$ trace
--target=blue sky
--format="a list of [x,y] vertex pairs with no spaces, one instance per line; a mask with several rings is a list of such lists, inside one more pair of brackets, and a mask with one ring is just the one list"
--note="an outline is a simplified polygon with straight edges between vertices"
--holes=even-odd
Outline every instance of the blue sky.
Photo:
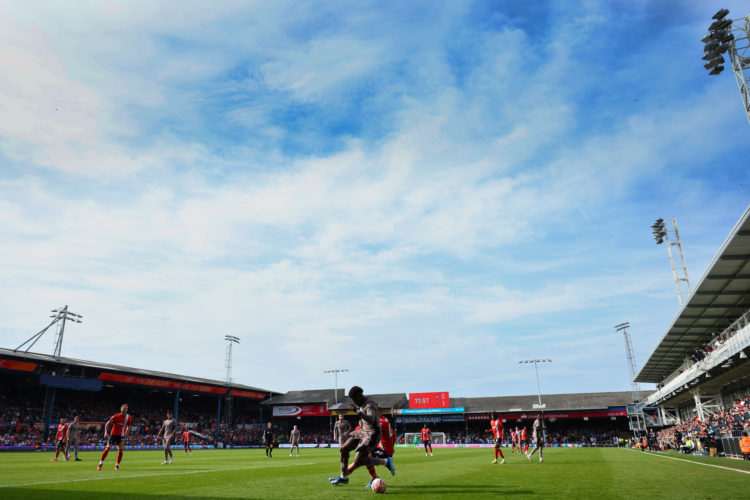
[[[750,129],[731,73],[709,78],[702,66],[702,38],[714,11],[727,6],[736,18],[750,13],[742,2],[712,2],[145,2],[0,2],[0,276],[1,346],[13,348],[44,326],[49,310],[67,304],[85,320],[67,330],[62,355],[219,379],[224,378],[224,334],[238,335],[233,377],[237,382],[280,391],[329,387],[334,381],[323,370],[346,368],[339,385],[361,384],[369,393],[447,391],[461,397],[536,393],[533,369],[517,361],[540,356],[554,360],[540,369],[543,393],[629,390],[624,343],[612,326],[629,320],[639,369],[679,311],[666,250],[654,244],[649,227],[657,217],[677,217],[692,282],[696,283],[750,200]],[[52,334],[38,344],[40,352],[52,352]]]

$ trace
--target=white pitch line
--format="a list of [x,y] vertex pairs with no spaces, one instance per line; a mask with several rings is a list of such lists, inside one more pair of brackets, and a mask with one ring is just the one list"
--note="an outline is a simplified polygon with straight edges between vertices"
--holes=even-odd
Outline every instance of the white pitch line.
[[130,475],[126,476],[122,475],[97,477],[93,478],[74,479],[58,481],[52,481],[29,483],[8,484],[0,485],[0,488],[15,487],[22,487],[42,485],[68,483],[89,481],[127,479],[145,477],[151,477],[194,474],[218,472],[234,471],[256,469],[290,467],[306,465],[314,465],[314,463],[295,463],[297,464],[283,465],[257,466],[223,469],[212,469],[200,471],[172,472],[148,474]]
[[[659,454],[650,452],[646,452],[649,456],[653,456],[675,460],[689,463],[694,464],[723,469],[747,474],[750,474],[750,470],[745,470],[733,468],[717,465],[711,464],[674,457]],[[635,452],[636,451],[631,449],[625,448],[629,451]]]

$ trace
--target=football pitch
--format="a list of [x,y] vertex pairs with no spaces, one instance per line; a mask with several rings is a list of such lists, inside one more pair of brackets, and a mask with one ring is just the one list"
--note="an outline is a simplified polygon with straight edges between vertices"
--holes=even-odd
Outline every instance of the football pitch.
[[[535,456],[532,464],[522,455],[506,453],[506,464],[491,465],[492,450],[488,448],[435,449],[435,457],[425,457],[423,452],[410,448],[397,448],[395,458],[397,473],[394,478],[383,466],[377,471],[387,484],[387,495],[403,498],[546,498],[648,498],[689,499],[747,498],[750,481],[750,462],[708,457],[694,457],[670,453],[655,454],[627,449],[599,448],[547,448],[541,464]],[[101,472],[95,470],[101,452],[81,452],[82,462],[50,462],[51,452],[0,453],[0,498],[136,499],[231,498],[258,499],[371,498],[374,494],[364,487],[370,477],[365,469],[354,471],[347,486],[331,486],[327,478],[337,475],[338,452],[334,449],[302,449],[300,457],[290,457],[286,449],[275,450],[273,459],[266,459],[262,450],[196,450],[190,457],[175,449],[174,465],[160,465],[164,455],[158,451],[126,451],[119,471],[113,471],[116,453],[110,453]]]

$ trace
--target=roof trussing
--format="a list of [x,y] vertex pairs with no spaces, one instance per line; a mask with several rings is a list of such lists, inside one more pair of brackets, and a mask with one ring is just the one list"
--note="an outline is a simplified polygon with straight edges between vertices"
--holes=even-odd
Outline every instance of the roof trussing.
[[[173,380],[183,382],[217,386],[218,387],[226,387],[225,381],[207,379],[190,376],[169,373],[142,369],[91,361],[62,357],[58,361],[51,355],[36,353],[17,352],[10,349],[0,348],[0,356],[26,360],[28,361],[55,365],[64,365],[91,368],[106,371],[111,371],[156,378]],[[236,389],[270,394],[272,392],[267,390],[235,383],[233,381],[232,388]]]
[[729,326],[750,308],[750,205],[729,235],[693,291],[637,376],[635,380],[639,382],[659,383],[676,370],[695,349],[702,346]]

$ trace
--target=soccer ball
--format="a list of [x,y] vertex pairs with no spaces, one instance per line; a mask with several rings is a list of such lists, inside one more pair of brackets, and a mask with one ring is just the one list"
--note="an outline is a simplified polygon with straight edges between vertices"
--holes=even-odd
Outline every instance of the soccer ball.
[[386,484],[384,480],[380,478],[377,478],[372,481],[371,487],[372,491],[377,494],[385,493],[386,489]]

